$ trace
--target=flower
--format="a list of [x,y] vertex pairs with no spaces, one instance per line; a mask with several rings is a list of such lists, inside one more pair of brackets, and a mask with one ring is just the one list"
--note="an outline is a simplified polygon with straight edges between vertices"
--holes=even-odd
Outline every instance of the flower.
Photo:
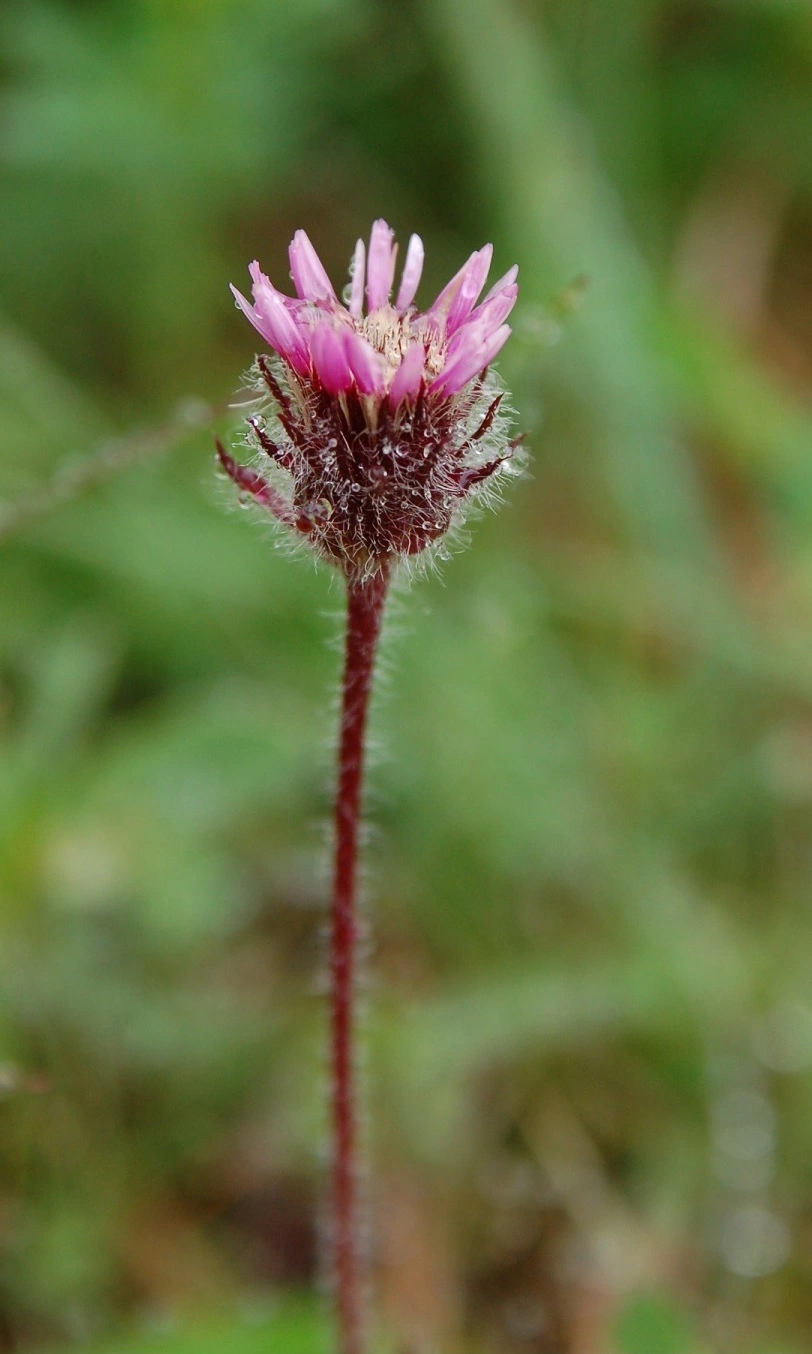
[[505,466],[519,441],[508,442],[503,390],[489,367],[512,331],[505,322],[518,296],[515,265],[479,301],[490,267],[493,248],[489,243],[473,254],[424,313],[414,305],[425,253],[417,234],[410,239],[397,293],[392,302],[397,246],[385,220],[372,225],[368,251],[359,239],[351,262],[350,281],[342,304],[306,232],[297,230],[289,252],[295,299],[278,292],[256,261],[250,265],[253,304],[232,286],[236,303],[275,354],[258,356],[250,378],[261,402],[248,423],[246,448],[286,473],[288,485],[232,458],[218,442],[221,465],[239,487],[351,576],[368,575],[394,558],[417,554],[448,531],[466,501]]

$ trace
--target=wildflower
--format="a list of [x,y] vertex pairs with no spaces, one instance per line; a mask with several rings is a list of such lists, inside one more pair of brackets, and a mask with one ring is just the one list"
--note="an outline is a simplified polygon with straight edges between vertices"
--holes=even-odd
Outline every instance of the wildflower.
[[234,483],[351,577],[369,577],[398,557],[417,554],[448,531],[466,501],[502,469],[517,444],[508,442],[502,389],[489,367],[512,331],[505,322],[515,303],[517,267],[511,268],[479,302],[491,264],[492,244],[476,250],[424,313],[413,304],[423,268],[423,244],[417,235],[411,236],[397,293],[392,301],[397,249],[392,229],[381,219],[372,228],[368,251],[359,239],[351,266],[351,280],[342,303],[305,231],[297,231],[289,249],[295,299],[278,292],[256,262],[250,264],[253,304],[232,287],[238,305],[274,353],[257,357],[251,376],[263,404],[250,419],[245,446],[287,472],[288,485],[234,459],[218,444],[221,462]]
[[344,572],[347,592],[347,619],[335,805],[335,845],[329,933],[329,971],[331,1111],[331,1253],[339,1354],[366,1354],[366,1263],[361,1243],[355,1062],[358,947],[357,895],[359,838],[368,711],[378,642],[394,561],[420,552],[444,535],[468,501],[500,473],[519,442],[508,442],[502,389],[489,367],[511,332],[506,320],[517,298],[516,267],[510,269],[479,302],[491,263],[492,245],[475,252],[424,313],[413,304],[424,263],[420,238],[411,236],[397,294],[392,302],[396,255],[392,230],[381,219],[373,224],[368,252],[360,240],[356,246],[345,305],[339,299],[306,233],[297,231],[289,251],[296,298],[286,297],[252,262],[253,304],[233,288],[237,303],[273,351],[256,359],[252,380],[262,403],[248,422],[246,447],[269,462],[270,478],[251,465],[238,464],[218,442],[220,461],[236,484]]

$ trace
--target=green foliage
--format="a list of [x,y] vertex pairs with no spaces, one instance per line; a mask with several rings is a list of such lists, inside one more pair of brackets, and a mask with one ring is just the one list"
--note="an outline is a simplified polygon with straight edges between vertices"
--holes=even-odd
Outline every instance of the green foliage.
[[228,404],[254,346],[227,293],[254,256],[284,285],[287,239],[304,224],[336,279],[374,215],[427,240],[426,298],[474,246],[493,238],[499,270],[519,260],[523,293],[502,365],[533,452],[532,471],[499,515],[473,524],[474,548],[397,599],[375,724],[382,751],[372,780],[369,897],[374,931],[367,1022],[380,1326],[394,1348],[542,1354],[615,1346],[620,1354],[793,1354],[807,1347],[810,1322],[812,1039],[809,887],[812,721],[812,421],[805,389],[810,370],[810,23],[802,0],[550,0],[433,0],[408,6],[350,0],[7,0],[0,15],[0,759],[0,1349],[310,1354],[328,1341],[315,1285],[323,1098],[323,1012],[318,999],[326,818],[341,594],[334,580],[273,550],[270,529],[246,520],[211,470],[213,428],[238,435]]
[[619,1315],[616,1333],[616,1347],[619,1354],[693,1354],[696,1348],[684,1315],[668,1301],[649,1295],[634,1298]]
[[314,1313],[312,1306],[289,1300],[271,1315],[228,1322],[198,1322],[188,1329],[167,1333],[151,1330],[140,1336],[113,1338],[89,1347],[88,1354],[221,1354],[224,1349],[231,1354],[318,1354],[325,1346],[327,1335],[323,1318]]

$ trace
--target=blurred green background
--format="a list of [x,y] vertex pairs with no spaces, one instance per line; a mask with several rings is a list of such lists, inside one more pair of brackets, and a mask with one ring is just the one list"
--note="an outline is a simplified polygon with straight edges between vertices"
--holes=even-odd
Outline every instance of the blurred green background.
[[503,368],[534,458],[503,511],[473,525],[474,548],[400,596],[388,645],[372,799],[367,1065],[376,1302],[383,1350],[415,1354],[804,1354],[812,1327],[812,555],[812,10],[807,0],[183,0],[6,0],[0,15],[0,891],[0,1350],[139,1354],[315,1354],[330,1347],[317,1283],[324,1074],[321,944],[340,589],[328,574],[288,559],[213,474],[212,433],[238,434],[228,406],[255,346],[227,291],[253,257],[284,288],[288,238],[304,225],[336,280],[376,215],[427,243],[426,302],[475,246],[494,239],[497,275],[518,260],[523,287]]

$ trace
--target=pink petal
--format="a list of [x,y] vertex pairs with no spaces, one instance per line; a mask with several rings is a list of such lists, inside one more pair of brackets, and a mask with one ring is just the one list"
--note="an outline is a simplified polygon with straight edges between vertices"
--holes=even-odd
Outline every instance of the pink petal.
[[451,279],[441,291],[426,314],[439,318],[446,315],[453,299],[462,282],[464,275],[476,257],[476,253],[473,253],[463,266]]
[[513,265],[491,288],[484,298],[483,304],[487,303],[500,292],[509,286],[514,284],[518,275],[518,265]]
[[389,403],[393,409],[404,401],[415,398],[419,392],[423,377],[425,361],[425,348],[419,343],[411,346],[402,360],[392,380],[389,392]]
[[502,324],[514,307],[518,294],[518,286],[514,284],[506,287],[500,293],[485,301],[474,311],[466,322],[458,328],[449,343],[447,351],[449,356],[456,354],[474,329],[481,338],[485,338]]
[[414,299],[422,273],[424,258],[424,249],[422,241],[418,235],[413,234],[410,239],[400,285],[396,301],[396,309],[401,313],[405,312]]
[[315,371],[326,391],[333,396],[346,391],[351,386],[353,378],[349,365],[342,337],[327,320],[317,325],[310,337],[310,350]]
[[482,290],[489,271],[493,252],[493,244],[486,244],[482,249],[473,255],[464,273],[459,287],[451,301],[447,319],[447,332],[452,333],[468,318]]
[[[473,269],[476,274],[479,261],[486,251],[492,252],[492,246],[485,246],[483,250],[474,252],[459,271],[455,274],[442,290],[430,308],[428,314],[434,315],[439,319],[446,319],[452,306],[468,275]],[[487,255],[488,267],[490,263],[490,252]]]
[[501,349],[511,332],[511,327],[505,324],[484,339],[480,333],[473,333],[430,386],[429,393],[438,396],[448,397],[456,393],[470,380],[488,366]]
[[337,300],[335,292],[324,268],[306,232],[300,229],[296,232],[289,248],[289,255],[292,276],[298,296],[303,299],[315,302]]
[[356,244],[351,269],[351,297],[349,307],[350,315],[357,319],[362,316],[365,275],[365,246],[363,240],[359,239]]
[[368,308],[370,312],[383,307],[388,304],[394,276],[395,260],[394,233],[384,220],[380,219],[373,223],[370,239],[367,268],[367,296]]
[[252,293],[257,309],[261,311],[266,302],[270,307],[275,308],[281,304],[282,310],[295,320],[295,310],[302,307],[302,303],[286,296],[277,289],[262,271],[258,262],[254,260],[249,266],[249,271],[252,281]]
[[346,357],[358,390],[363,394],[382,395],[385,389],[385,376],[383,358],[363,337],[348,328],[343,335],[343,340]]
[[258,262],[254,261],[249,269],[253,282],[254,307],[250,305],[235,287],[231,288],[238,306],[266,341],[298,371],[303,372],[308,368],[308,357],[306,345],[286,305],[285,300],[261,271]]
[[229,284],[230,289],[235,299],[236,304],[253,326],[258,329],[262,335],[267,341],[272,342],[269,338],[267,334],[263,333],[261,326],[262,322],[256,313],[254,308],[233,284]]

